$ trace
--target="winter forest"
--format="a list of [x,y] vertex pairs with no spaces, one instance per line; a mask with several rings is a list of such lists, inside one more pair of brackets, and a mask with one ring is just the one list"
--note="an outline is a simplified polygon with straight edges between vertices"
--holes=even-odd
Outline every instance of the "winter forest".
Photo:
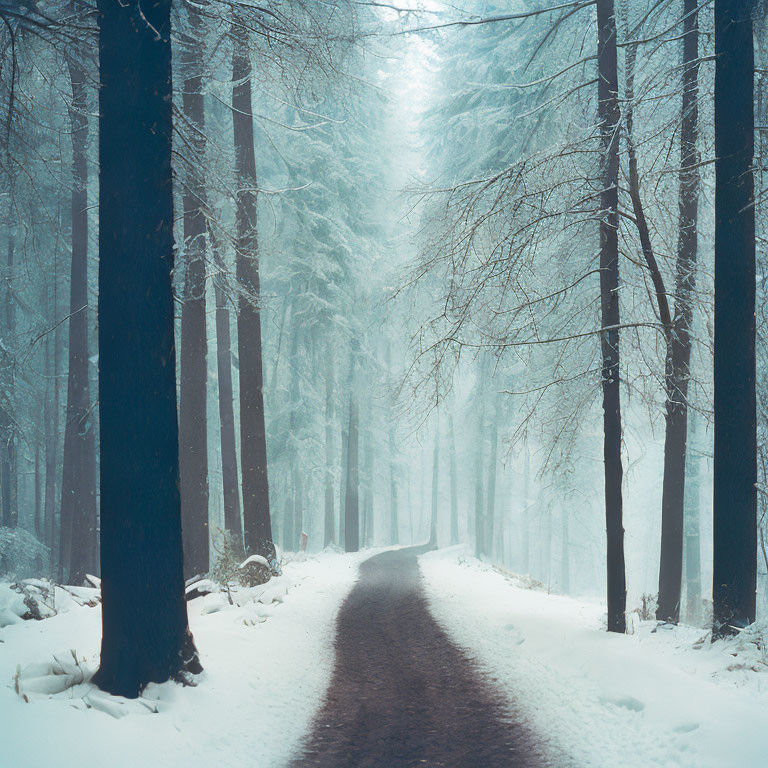
[[750,0],[0,0],[0,768],[254,765],[259,768],[756,767],[768,764],[768,89],[768,2]]

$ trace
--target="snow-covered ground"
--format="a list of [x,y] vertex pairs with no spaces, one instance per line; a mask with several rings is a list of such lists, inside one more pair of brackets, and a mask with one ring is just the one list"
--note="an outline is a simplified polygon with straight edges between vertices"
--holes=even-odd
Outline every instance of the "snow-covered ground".
[[[152,766],[194,768],[223,765],[283,766],[294,756],[325,693],[332,672],[335,616],[356,578],[358,564],[373,551],[351,555],[326,553],[286,564],[284,575],[263,586],[241,592],[231,606],[225,594],[213,594],[190,602],[190,623],[206,670],[199,687],[151,686],[138,703],[106,697],[85,682],[50,696],[52,670],[85,676],[97,666],[100,632],[100,608],[79,605],[64,593],[57,593],[58,616],[41,621],[13,621],[23,608],[6,584],[0,586],[0,768],[38,768],[45,766],[86,768]],[[601,605],[526,589],[518,580],[472,558],[460,547],[423,555],[420,561],[427,593],[434,616],[508,697],[515,716],[528,721],[545,747],[552,767],[587,766],[641,768],[731,766],[754,768],[768,765],[768,666],[762,650],[744,638],[710,646],[703,631],[690,628],[653,632],[654,622],[637,624],[633,636],[608,635],[603,628],[604,610]]]
[[653,623],[641,623],[633,636],[618,636],[604,632],[604,606],[522,588],[519,582],[468,556],[460,547],[422,555],[421,566],[431,609],[453,640],[467,652],[510,699],[512,709],[528,720],[545,744],[553,766],[581,766],[658,768],[668,766],[761,768],[768,764],[768,671],[762,652],[751,642],[698,643],[704,631],[688,628],[652,633]]
[[[230,606],[225,595],[210,595],[190,602],[190,623],[205,670],[200,686],[185,688],[173,683],[150,687],[137,703],[104,696],[87,683],[50,697],[33,691],[51,683],[38,677],[59,662],[60,671],[76,670],[72,649],[79,663],[92,672],[97,664],[100,638],[100,607],[81,607],[57,595],[59,607],[68,609],[48,620],[16,622],[0,629],[0,768],[39,768],[46,766],[87,768],[153,766],[188,768],[242,765],[277,768],[293,757],[325,692],[332,671],[335,618],[340,605],[356,579],[358,562],[371,553],[353,556],[325,553],[285,565],[284,575],[251,592],[241,606]],[[7,585],[0,585],[0,612],[6,620],[19,606],[7,605],[12,596]],[[15,676],[21,667],[21,693],[27,693],[28,703],[16,692]]]

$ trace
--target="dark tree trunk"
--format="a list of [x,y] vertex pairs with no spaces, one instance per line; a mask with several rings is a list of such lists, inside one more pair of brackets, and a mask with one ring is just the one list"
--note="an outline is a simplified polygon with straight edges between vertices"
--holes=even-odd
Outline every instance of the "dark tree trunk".
[[335,414],[334,392],[335,386],[333,345],[329,344],[326,351],[326,365],[325,380],[326,392],[325,415],[325,457],[326,461],[324,481],[324,547],[329,546],[335,539],[335,509],[333,481],[334,477],[333,465],[334,461],[334,441],[333,437]]
[[679,226],[675,297],[675,315],[668,341],[666,367],[666,422],[662,500],[662,528],[658,602],[656,616],[658,620],[677,623],[679,619],[682,576],[686,449],[687,439],[689,367],[691,351],[691,331],[697,258],[698,194],[699,177],[697,167],[698,103],[698,0],[683,0],[684,12],[683,65],[683,97],[681,123],[681,159],[679,189]]
[[345,516],[344,539],[346,552],[354,552],[359,550],[359,531],[360,527],[359,516],[359,419],[357,402],[354,393],[350,392],[348,437],[345,498]]
[[184,6],[188,11],[188,19],[181,36],[181,63],[184,74],[182,97],[182,109],[190,129],[186,140],[191,156],[186,164],[186,184],[182,200],[184,241],[182,252],[184,261],[185,277],[181,319],[179,403],[179,455],[185,578],[209,571],[209,499],[207,441],[207,350],[206,317],[206,191],[202,168],[206,152],[205,111],[202,83],[203,57],[200,16],[193,3]]
[[756,596],[756,492],[757,470],[756,449],[755,338],[755,229],[752,170],[754,118],[753,93],[754,59],[750,0],[715,0],[715,177],[715,249],[714,446],[713,565],[714,636],[729,634],[754,621]]
[[440,436],[439,419],[438,417],[435,434],[433,453],[432,481],[431,496],[431,512],[429,542],[431,546],[437,547],[438,508],[439,500],[439,458]]
[[61,496],[62,566],[70,583],[81,584],[87,573],[97,573],[96,447],[90,400],[88,339],[88,288],[87,271],[88,209],[87,190],[88,177],[87,160],[88,120],[87,113],[86,73],[76,59],[67,57],[73,97],[70,112],[73,153],[73,182],[71,203],[72,245],[69,320],[69,360]]
[[235,169],[238,188],[236,199],[236,271],[241,291],[238,301],[238,344],[240,400],[241,462],[244,533],[245,546],[248,553],[269,554],[267,542],[272,542],[269,494],[263,380],[261,317],[257,227],[257,189],[251,93],[251,68],[247,42],[238,30],[234,30],[232,115],[235,152]]
[[217,357],[221,455],[225,528],[230,531],[240,546],[242,546],[242,531],[234,417],[230,315],[227,296],[218,279],[215,284]]
[[605,504],[607,542],[607,583],[608,631],[624,633],[626,626],[626,592],[623,524],[621,439],[622,433],[620,397],[619,336],[620,313],[619,308],[618,209],[618,159],[619,121],[616,27],[613,0],[597,0],[598,50],[598,118],[600,122],[602,177],[600,236],[600,272],[601,328],[602,378],[604,420]]
[[99,317],[99,381],[100,387],[102,624],[101,665],[92,681],[108,693],[135,698],[149,682],[161,683],[201,669],[187,621],[183,576],[172,286],[173,242],[170,0],[139,4],[138,0],[98,0],[100,74]]

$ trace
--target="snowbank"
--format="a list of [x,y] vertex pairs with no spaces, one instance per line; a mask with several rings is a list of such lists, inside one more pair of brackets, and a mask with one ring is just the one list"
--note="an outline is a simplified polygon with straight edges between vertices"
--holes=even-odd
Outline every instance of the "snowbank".
[[[292,757],[324,695],[332,671],[335,616],[356,578],[358,562],[370,553],[354,556],[325,553],[286,564],[283,575],[263,585],[233,595],[232,605],[226,592],[206,595],[189,603],[190,623],[205,670],[200,686],[184,688],[173,683],[150,687],[136,703],[102,694],[87,682],[97,665],[100,640],[100,607],[81,606],[71,600],[59,615],[42,621],[11,622],[0,631],[0,723],[0,768],[39,768],[43,765],[85,768],[134,768],[142,764],[167,768],[207,768],[218,765],[249,765],[277,768]],[[0,585],[5,617],[17,616],[22,607],[6,585]]]
[[610,635],[604,631],[604,606],[529,590],[455,547],[422,556],[421,567],[432,612],[456,643],[467,650],[485,672],[507,694],[516,712],[524,712],[548,749],[552,766],[644,767],[681,766],[736,766],[749,768],[768,765],[768,669],[755,645],[735,640],[710,646],[699,641],[705,632],[689,628],[651,633],[652,623],[642,624],[633,636]]

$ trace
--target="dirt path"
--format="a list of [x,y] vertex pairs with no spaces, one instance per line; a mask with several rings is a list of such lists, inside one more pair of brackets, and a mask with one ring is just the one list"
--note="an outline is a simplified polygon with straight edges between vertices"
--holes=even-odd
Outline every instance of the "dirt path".
[[403,549],[374,556],[361,565],[359,580],[341,608],[337,626],[335,670],[324,705],[316,717],[313,730],[293,768],[425,768],[533,768],[540,765],[531,746],[536,742],[525,728],[513,722],[499,697],[469,660],[448,638],[430,614],[421,584],[416,549]]

